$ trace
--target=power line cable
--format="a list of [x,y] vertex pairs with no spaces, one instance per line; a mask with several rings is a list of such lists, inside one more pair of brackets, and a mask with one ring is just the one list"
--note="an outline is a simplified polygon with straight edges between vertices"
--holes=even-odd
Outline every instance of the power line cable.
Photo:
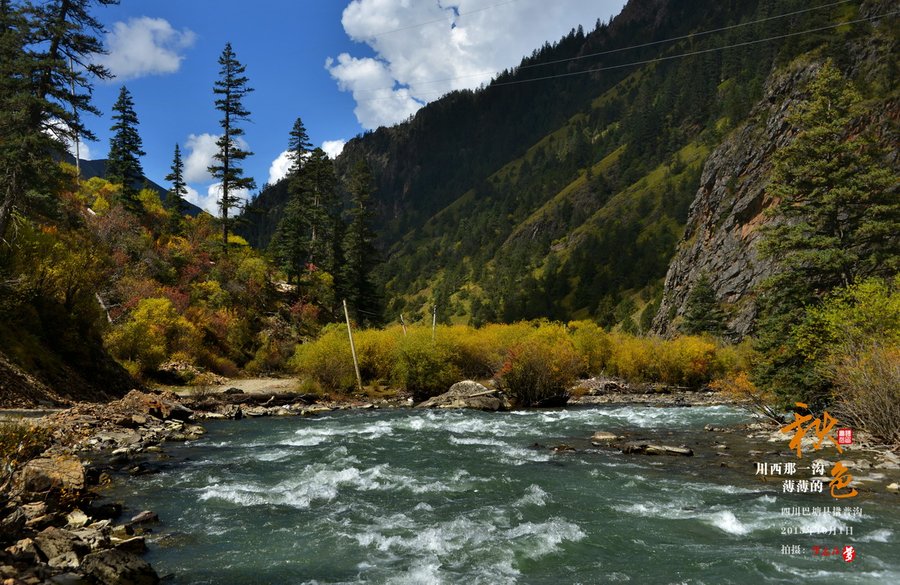
[[[832,3],[763,18],[756,20],[669,38],[583,55],[534,64],[521,65],[513,68],[520,70],[547,66],[642,48],[682,40],[695,38],[707,35],[753,25],[832,7],[851,2],[856,0],[839,0]],[[482,72],[446,78],[422,81],[417,81],[415,85],[424,85],[499,74],[496,70],[489,72]],[[358,92],[376,92],[394,88],[363,89]]]
[[[594,68],[585,70],[545,76],[521,80],[515,80],[507,82],[495,82],[485,86],[485,89],[530,83],[534,82],[575,76],[672,60],[692,56],[763,43],[781,39],[829,30],[843,26],[867,22],[900,14],[900,10],[882,14],[833,24],[800,31],[737,43],[720,47],[715,47],[671,55],[661,56],[653,58],[621,64]],[[394,99],[394,96],[357,100],[357,102],[382,101],[388,99]],[[432,95],[443,94],[447,92],[425,92],[417,95]],[[390,87],[378,91],[391,90]]]
[[632,66],[642,65],[709,53],[734,48],[753,45],[776,40],[833,29],[842,26],[855,24],[879,19],[900,14],[900,10],[879,15],[847,21],[825,26],[759,39],[738,43],[721,47],[716,47],[687,52],[674,55],[662,56],[656,58],[616,65],[594,68],[576,72],[572,72],[535,78],[490,84],[487,88],[500,87],[553,79],[568,77],[616,69]]

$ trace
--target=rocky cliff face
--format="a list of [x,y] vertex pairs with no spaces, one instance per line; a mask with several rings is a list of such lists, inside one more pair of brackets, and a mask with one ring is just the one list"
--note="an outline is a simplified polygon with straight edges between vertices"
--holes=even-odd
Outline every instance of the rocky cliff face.
[[653,326],[654,331],[666,335],[674,334],[684,312],[687,299],[694,285],[703,273],[708,276],[719,301],[730,316],[728,326],[733,337],[741,338],[750,332],[757,313],[752,290],[771,273],[771,263],[759,257],[756,247],[761,225],[771,220],[765,212],[772,202],[766,193],[772,153],[791,139],[786,117],[793,104],[803,97],[803,90],[818,68],[818,64],[805,64],[769,79],[764,98],[756,107],[746,123],[726,138],[707,160],[701,178],[700,188],[691,207],[684,235],[666,276],[664,296]]
[[[755,293],[760,283],[772,274],[773,263],[759,256],[757,249],[761,226],[779,218],[765,212],[774,202],[767,194],[773,153],[792,139],[794,132],[785,119],[797,101],[804,99],[807,86],[819,69],[821,62],[800,59],[785,71],[774,74],[769,80],[764,95],[744,124],[723,141],[708,158],[701,177],[700,187],[690,209],[684,235],[667,273],[663,300],[653,323],[653,331],[668,336],[676,334],[691,290],[702,274],[706,274],[715,290],[716,298],[728,315],[728,337],[738,340],[752,333],[757,312]],[[896,167],[898,162],[897,133],[900,105],[893,94],[874,104],[867,104],[868,117],[859,121],[860,128],[848,128],[848,133],[854,133],[866,126],[885,144],[892,145],[890,159],[884,163]],[[849,75],[866,83],[879,68],[879,51],[871,50],[873,40],[863,38],[849,47],[847,65]]]

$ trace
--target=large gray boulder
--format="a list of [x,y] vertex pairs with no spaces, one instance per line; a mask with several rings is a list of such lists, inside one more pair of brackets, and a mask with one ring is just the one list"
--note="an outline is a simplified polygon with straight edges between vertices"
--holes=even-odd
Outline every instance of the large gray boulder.
[[103,585],[157,585],[160,581],[158,574],[148,563],[135,554],[114,549],[101,551],[87,555],[82,561],[81,570]]
[[44,494],[53,490],[70,494],[79,492],[85,488],[85,476],[83,466],[79,458],[73,455],[55,455],[31,460],[24,467],[18,475],[18,492],[30,495]]
[[500,395],[498,390],[489,389],[475,381],[467,380],[455,384],[445,393],[431,398],[419,404],[417,408],[467,409],[472,409],[486,411],[493,411],[508,410],[508,405]]

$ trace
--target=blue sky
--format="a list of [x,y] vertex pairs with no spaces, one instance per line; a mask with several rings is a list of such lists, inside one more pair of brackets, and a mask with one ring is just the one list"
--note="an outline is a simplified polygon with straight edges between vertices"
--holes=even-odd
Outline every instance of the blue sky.
[[449,91],[486,83],[496,71],[516,65],[522,57],[546,41],[555,41],[579,24],[589,31],[598,19],[607,20],[621,9],[622,0],[409,0],[122,0],[121,6],[96,8],[95,14],[108,30],[105,42],[110,54],[102,58],[118,78],[94,84],[94,102],[104,115],[85,120],[100,140],[87,144],[89,158],[105,158],[108,147],[111,108],[123,83],[133,95],[146,155],[142,160],[146,175],[160,183],[169,170],[175,143],[179,143],[186,159],[191,201],[214,211],[215,187],[204,171],[214,150],[213,142],[219,130],[212,89],[219,68],[217,60],[229,40],[255,91],[244,101],[251,114],[251,122],[244,124],[247,145],[255,154],[245,162],[245,172],[256,179],[258,186],[281,176],[288,163],[284,155],[289,131],[296,117],[301,116],[314,144],[336,156],[343,142],[365,130],[402,121],[426,103]]

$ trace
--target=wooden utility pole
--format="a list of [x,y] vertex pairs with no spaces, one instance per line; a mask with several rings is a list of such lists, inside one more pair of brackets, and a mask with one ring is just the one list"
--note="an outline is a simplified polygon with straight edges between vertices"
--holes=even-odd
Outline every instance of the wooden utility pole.
[[355,371],[359,391],[362,391],[363,387],[356,353],[349,316],[346,299],[343,299],[343,306],[348,332]]
[[432,334],[432,341],[434,341],[436,336],[436,322],[437,308],[436,304],[434,305],[433,306],[433,313]]

